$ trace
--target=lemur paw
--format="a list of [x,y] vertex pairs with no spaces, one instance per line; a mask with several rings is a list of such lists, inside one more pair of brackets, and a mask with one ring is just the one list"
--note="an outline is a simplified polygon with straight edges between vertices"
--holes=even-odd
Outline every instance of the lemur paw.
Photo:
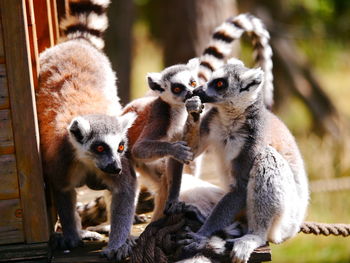
[[185,245],[182,249],[181,256],[179,257],[184,258],[192,257],[195,255],[202,249],[204,248],[208,239],[206,237],[193,232],[189,232],[184,235],[184,239],[181,240],[177,242],[180,245]]
[[192,158],[194,157],[190,147],[186,145],[188,144],[187,143],[183,141],[172,142],[172,154],[171,152],[172,157],[179,161],[179,162],[187,164],[194,159]]
[[86,230],[96,232],[102,234],[108,235],[110,232],[110,224],[99,224],[101,225],[94,226],[90,226],[86,228]]
[[254,250],[254,249],[258,247],[254,241],[255,240],[250,240],[246,238],[246,236],[241,237],[243,238],[238,238],[234,240],[233,248],[231,254],[232,259],[232,263],[244,263],[248,262],[249,259],[251,254]]
[[64,235],[61,233],[54,233],[51,238],[50,242],[52,247],[64,250],[71,249],[79,246],[83,246],[83,242],[81,238],[80,238],[78,234],[68,234]]
[[83,240],[102,240],[103,238],[104,237],[100,234],[94,231],[85,230],[81,230],[81,236]]
[[136,243],[135,238],[131,237],[129,237],[125,243],[121,246],[117,248],[113,248],[109,247],[104,248],[101,253],[102,256],[107,258],[110,260],[112,260],[119,261],[128,257],[131,255],[133,246],[135,246]]
[[168,201],[166,204],[164,212],[164,214],[169,215],[181,213],[184,211],[185,207],[186,206],[184,202],[174,201]]
[[195,113],[198,114],[202,113],[204,106],[201,102],[199,96],[194,96],[185,101],[185,105],[188,113],[191,114]]

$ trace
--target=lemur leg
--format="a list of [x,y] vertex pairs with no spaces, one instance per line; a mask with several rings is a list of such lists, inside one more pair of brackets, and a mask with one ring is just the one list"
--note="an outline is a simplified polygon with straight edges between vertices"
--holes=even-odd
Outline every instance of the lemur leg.
[[[232,254],[233,258],[232,262],[237,263],[248,262],[250,256],[254,249],[266,244],[271,229],[275,227],[280,228],[278,225],[274,226],[274,224],[280,224],[286,209],[286,195],[288,195],[288,189],[291,182],[287,182],[293,175],[286,161],[272,147],[267,147],[264,152],[258,155],[255,160],[251,171],[248,185],[247,202],[248,233],[241,238],[235,239]],[[275,229],[278,233],[281,229]]]
[[60,218],[61,223],[63,232],[63,238],[58,240],[59,244],[58,243],[59,247],[64,249],[69,248],[73,248],[78,246],[82,244],[81,229],[81,223],[80,218],[76,209],[76,192],[74,188],[69,190],[65,191],[54,189],[54,196],[56,204],[58,214]]
[[152,222],[157,220],[164,216],[164,208],[165,208],[168,195],[168,186],[167,188],[168,183],[168,179],[164,174],[160,179],[160,183],[158,186],[157,192],[156,193],[154,197],[154,209],[152,217]]
[[129,236],[133,220],[135,209],[135,197],[137,184],[136,179],[136,175],[132,165],[129,160],[124,157],[122,159],[122,173],[114,179],[115,185],[113,190],[112,188],[111,215],[111,228],[108,245],[101,253],[109,259],[120,260],[130,255],[133,243]]

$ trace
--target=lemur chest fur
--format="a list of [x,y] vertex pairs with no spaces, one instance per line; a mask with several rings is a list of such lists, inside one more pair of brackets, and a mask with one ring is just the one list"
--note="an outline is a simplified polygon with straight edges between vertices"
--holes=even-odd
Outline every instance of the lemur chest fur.
[[218,115],[213,118],[213,119],[209,126],[210,132],[209,137],[210,145],[212,145],[218,160],[219,164],[218,166],[221,171],[220,172],[227,184],[231,184],[235,182],[233,177],[234,173],[232,166],[233,160],[235,160],[238,156],[242,150],[245,144],[246,138],[249,135],[242,131],[245,119],[242,117],[237,118],[233,118],[229,120],[221,117]]
[[183,130],[187,117],[187,112],[184,106],[183,105],[176,107],[172,107],[170,111],[170,119],[171,119],[169,128],[167,134],[168,140],[173,141],[182,140],[181,136],[183,132]]

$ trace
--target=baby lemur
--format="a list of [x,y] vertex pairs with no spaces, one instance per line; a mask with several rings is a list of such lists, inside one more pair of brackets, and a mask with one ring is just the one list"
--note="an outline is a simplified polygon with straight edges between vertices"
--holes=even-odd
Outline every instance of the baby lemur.
[[127,157],[127,131],[134,121],[136,116],[132,113],[120,117],[121,108],[117,94],[116,77],[106,56],[102,53],[103,41],[101,35],[107,27],[107,18],[105,12],[110,0],[85,0],[70,2],[70,13],[61,23],[62,28],[66,41],[44,51],[40,56],[40,65],[39,86],[36,94],[44,171],[51,188],[63,230],[63,235],[57,240],[62,248],[72,248],[78,246],[84,237],[97,237],[93,233],[81,230],[81,223],[76,211],[76,187],[86,184],[93,189],[107,189],[112,192],[111,213],[111,230],[108,245],[102,253],[108,257],[119,259],[128,255],[130,251],[130,243],[128,239],[134,212],[134,202],[136,187],[136,177],[132,165]]
[[[271,49],[268,43],[269,35],[259,19],[249,14],[243,14],[236,17],[230,18],[214,30],[211,41],[204,51],[199,68],[197,59],[190,60],[187,65],[177,65],[167,68],[160,73],[149,73],[148,78],[149,88],[156,92],[156,97],[147,97],[136,100],[127,105],[124,112],[136,112],[138,117],[133,126],[129,131],[129,140],[133,158],[136,164],[136,168],[142,175],[140,179],[142,183],[156,190],[153,220],[157,219],[161,216],[166,205],[166,211],[176,211],[176,204],[179,194],[183,164],[192,161],[192,154],[185,142],[190,136],[186,127],[194,121],[198,121],[194,114],[187,115],[184,104],[185,100],[192,96],[192,91],[198,82],[198,78],[204,82],[210,76],[211,72],[224,63],[226,58],[231,54],[233,41],[240,38],[244,31],[251,35],[256,53],[256,62],[262,65],[268,77],[265,87],[267,105],[272,105],[272,74]],[[196,166],[195,175],[201,173]]]
[[196,156],[210,146],[214,150],[221,169],[218,173],[227,186],[227,193],[219,202],[198,232],[190,234],[190,239],[183,241],[188,244],[184,250],[186,255],[201,248],[207,238],[211,236],[215,231],[223,229],[231,224],[239,212],[245,209],[248,222],[248,231],[243,237],[235,239],[232,252],[233,262],[247,262],[253,250],[269,241],[279,243],[295,235],[298,231],[306,213],[309,195],[307,178],[300,152],[293,137],[287,128],[274,114],[267,110],[264,104],[262,90],[264,79],[264,74],[261,69],[248,69],[239,60],[231,60],[228,64],[223,66],[214,72],[208,83],[195,89],[193,93],[198,96],[202,102],[212,105],[211,109],[206,113],[200,124],[200,130],[195,151]]

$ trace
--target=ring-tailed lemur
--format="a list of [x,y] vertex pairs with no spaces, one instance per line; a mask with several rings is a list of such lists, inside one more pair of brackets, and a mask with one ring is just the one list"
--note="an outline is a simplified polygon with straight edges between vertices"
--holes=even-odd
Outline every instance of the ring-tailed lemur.
[[[148,79],[150,88],[158,93],[158,97],[147,97],[136,100],[127,105],[124,112],[134,111],[139,115],[134,125],[129,131],[129,139],[137,165],[137,170],[142,174],[141,179],[148,185],[153,185],[156,193],[156,205],[153,219],[157,219],[162,215],[167,197],[168,201],[167,208],[171,208],[178,198],[181,179],[182,167],[181,162],[187,162],[192,159],[188,147],[182,142],[173,142],[177,140],[182,140],[189,136],[186,133],[182,134],[185,127],[186,113],[184,102],[191,95],[191,91],[196,85],[198,77],[203,79],[213,70],[224,63],[226,57],[231,54],[232,42],[246,32],[252,36],[257,54],[256,59],[263,67],[269,77],[267,90],[272,93],[271,54],[271,49],[268,44],[269,35],[260,20],[249,14],[244,14],[231,18],[215,29],[210,43],[203,53],[199,69],[197,60],[192,60],[186,65],[178,65],[167,68],[160,73],[150,73]],[[162,157],[171,156],[176,159],[169,158],[167,166]],[[190,115],[186,121],[190,123],[194,121],[194,116]],[[169,172],[177,175],[164,176],[167,167]],[[185,157],[178,157],[181,153]],[[159,161],[148,162],[155,159]],[[269,105],[273,102],[269,101]]]
[[70,2],[70,14],[61,22],[66,41],[44,51],[40,56],[40,65],[39,86],[37,92],[37,104],[44,172],[48,179],[52,190],[63,230],[63,235],[58,239],[60,247],[71,248],[78,246],[83,238],[93,233],[81,230],[81,223],[76,211],[76,196],[75,187],[86,184],[93,189],[99,189],[106,188],[112,192],[111,213],[111,231],[107,248],[103,249],[103,254],[110,258],[119,259],[128,255],[130,251],[130,243],[128,239],[134,212],[134,203],[136,187],[136,177],[131,163],[125,154],[127,149],[127,131],[135,119],[135,114],[120,116],[121,108],[117,94],[116,75],[112,70],[110,62],[100,49],[103,45],[102,34],[107,26],[106,8],[110,0],[85,0]]
[[197,233],[190,234],[190,238],[183,242],[188,244],[184,250],[186,255],[200,248],[213,233],[230,225],[240,211],[245,209],[248,222],[248,232],[243,236],[235,240],[232,252],[233,262],[247,262],[253,250],[269,241],[279,243],[295,235],[299,230],[305,215],[309,198],[307,177],[304,168],[303,161],[295,140],[285,125],[272,113],[266,109],[263,100],[263,90],[264,75],[261,69],[247,69],[239,60],[231,60],[228,64],[223,66],[214,72],[208,83],[194,90],[194,95],[199,96],[201,101],[213,106],[202,119],[197,143],[198,147],[196,154],[201,153],[209,144],[214,150],[222,171],[217,174],[223,175],[222,179],[228,187],[228,192],[218,203],[211,214]]
[[[250,14],[243,14],[228,19],[214,30],[210,43],[203,53],[199,69],[198,76],[201,83],[205,82],[210,76],[213,71],[225,63],[225,58],[230,55],[233,41],[240,38],[244,32],[249,34],[253,40],[256,63],[262,67],[266,76],[266,80],[263,89],[264,102],[266,107],[270,109],[273,103],[273,94],[272,55],[272,51],[269,42],[269,34],[261,20]],[[179,211],[178,206],[181,208],[181,204],[177,202],[181,183],[181,167],[173,160],[169,160],[169,164],[167,176],[170,183],[169,190],[170,193],[168,197],[166,209],[171,213]],[[196,109],[196,101],[191,102],[192,98],[188,102],[188,107],[189,113],[184,132],[184,138],[191,148],[195,147],[192,142],[192,136],[196,133],[198,128],[196,124],[199,120],[199,115],[195,112],[202,109]],[[189,108],[194,107],[193,110]]]

